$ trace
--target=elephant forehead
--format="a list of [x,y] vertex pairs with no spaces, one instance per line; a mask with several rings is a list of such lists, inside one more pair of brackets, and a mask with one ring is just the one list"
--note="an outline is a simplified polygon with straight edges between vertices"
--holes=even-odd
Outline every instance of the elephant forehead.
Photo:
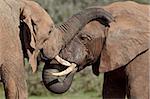
[[71,62],[75,62],[75,63],[79,64],[84,61],[85,58],[86,60],[87,51],[86,47],[83,45],[77,37],[75,37],[74,40],[71,41],[66,47],[66,48],[61,51],[60,54],[61,57]]

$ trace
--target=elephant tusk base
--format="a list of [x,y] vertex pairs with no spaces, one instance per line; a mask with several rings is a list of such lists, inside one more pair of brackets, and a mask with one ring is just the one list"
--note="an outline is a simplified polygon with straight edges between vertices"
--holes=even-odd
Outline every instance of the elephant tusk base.
[[58,61],[58,62],[65,66],[72,66],[70,65],[72,64],[67,61],[63,59],[58,55],[54,58]]

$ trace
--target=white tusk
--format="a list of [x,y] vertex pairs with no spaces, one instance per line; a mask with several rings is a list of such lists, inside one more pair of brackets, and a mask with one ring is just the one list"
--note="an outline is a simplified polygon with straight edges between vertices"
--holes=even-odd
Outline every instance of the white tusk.
[[73,71],[76,67],[77,65],[74,63],[72,63],[70,67],[69,67],[65,70],[61,72],[55,73],[51,73],[51,75],[56,76],[63,76],[68,74]]
[[60,57],[59,56],[58,54],[55,58],[58,62],[65,66],[71,66],[71,63],[65,60]]

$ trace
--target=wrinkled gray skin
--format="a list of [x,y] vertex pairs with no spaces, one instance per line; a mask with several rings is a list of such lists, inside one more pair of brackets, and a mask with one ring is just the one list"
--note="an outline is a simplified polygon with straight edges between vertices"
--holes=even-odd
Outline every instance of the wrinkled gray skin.
[[[93,21],[89,23],[73,38],[59,54],[62,58],[75,63],[78,65],[78,71],[82,70],[87,66],[92,65],[92,70],[95,75],[99,75],[100,72],[104,72],[103,97],[105,99],[125,99],[126,94],[129,99],[148,99],[149,95],[149,68],[148,61],[149,51],[148,40],[150,32],[147,26],[149,22],[148,11],[149,6],[145,5],[141,5],[133,2],[120,2],[109,5],[103,8],[113,15],[115,18],[115,22],[111,22],[109,28],[103,24],[97,21]],[[47,74],[53,71],[61,71],[65,69],[65,67],[61,65],[54,60],[50,61],[52,62],[47,62],[43,71],[43,80],[45,85],[47,89],[55,93],[63,93],[67,91],[71,85],[73,77],[73,73],[68,74],[67,76],[62,78],[60,77],[54,77]],[[99,8],[98,6],[93,8]]]

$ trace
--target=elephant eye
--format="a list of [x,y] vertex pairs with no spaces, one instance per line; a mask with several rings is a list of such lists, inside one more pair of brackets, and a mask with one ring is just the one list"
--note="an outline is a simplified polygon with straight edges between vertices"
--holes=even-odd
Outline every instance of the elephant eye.
[[47,33],[49,34],[53,31],[51,30]]
[[50,27],[49,34],[53,31],[54,27],[53,25],[51,26]]

